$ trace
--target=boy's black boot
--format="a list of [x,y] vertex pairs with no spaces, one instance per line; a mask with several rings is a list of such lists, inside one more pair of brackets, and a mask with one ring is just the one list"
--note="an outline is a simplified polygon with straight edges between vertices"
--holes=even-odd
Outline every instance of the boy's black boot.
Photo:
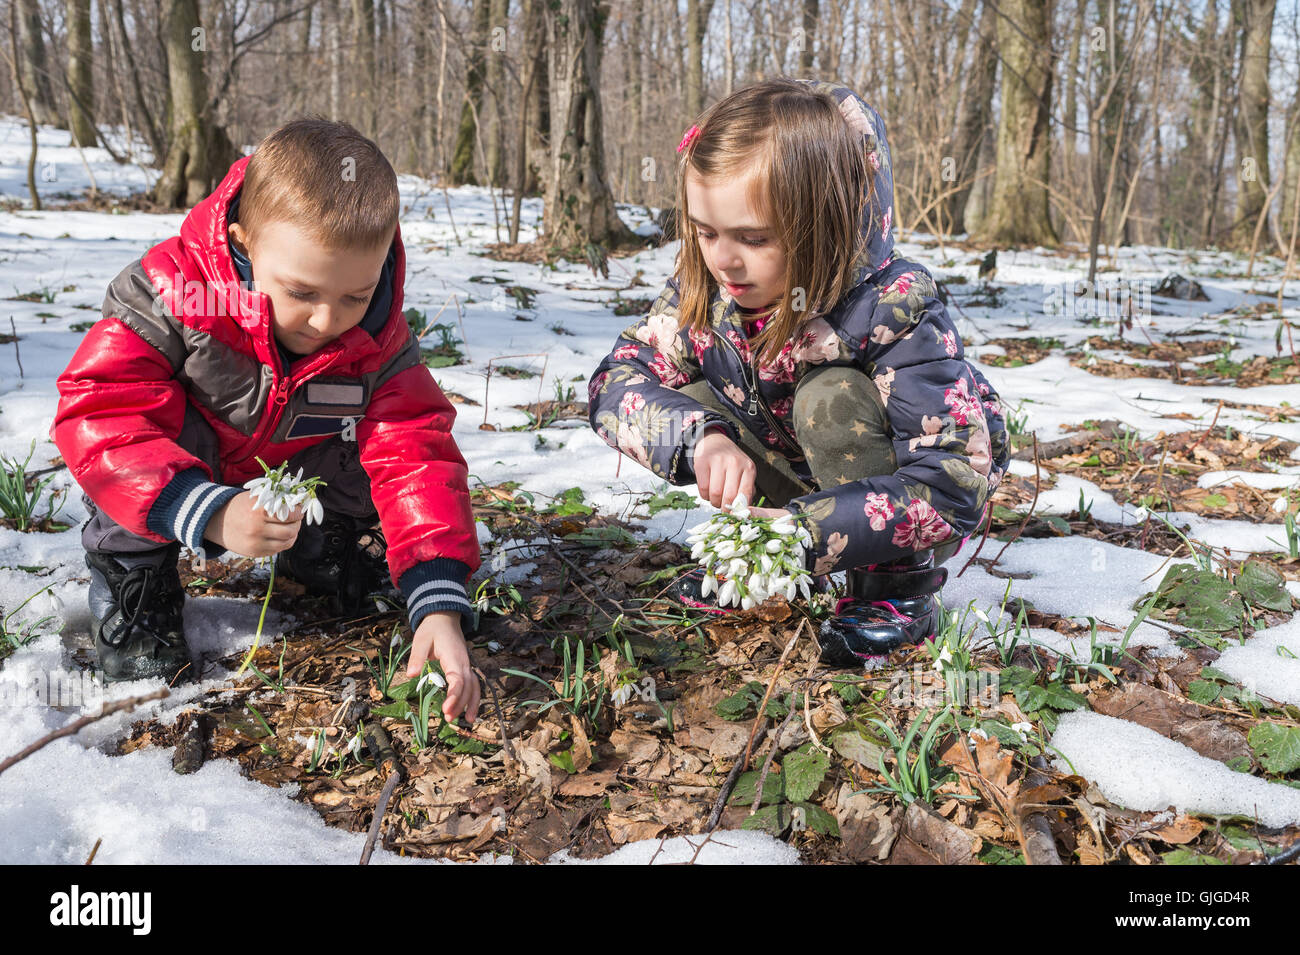
[[933,566],[933,551],[924,551],[887,563],[847,571],[847,596],[839,601],[834,616],[823,623],[818,634],[822,662],[835,667],[876,667],[897,647],[918,642],[934,635],[937,616],[934,596],[947,580],[947,568]]
[[736,607],[722,607],[718,602],[716,588],[706,597],[702,590],[705,574],[702,567],[697,566],[688,571],[674,581],[669,590],[669,594],[685,606],[698,611],[716,615],[724,615],[733,611]]
[[180,546],[177,542],[155,553],[134,555],[87,552],[86,561],[91,577],[89,603],[98,660],[108,682],[160,678],[170,683],[191,662],[189,649],[184,636],[183,609],[185,598],[177,567]]
[[311,595],[331,597],[343,614],[356,614],[366,607],[368,595],[378,591],[401,597],[388,586],[390,576],[386,558],[386,542],[381,530],[372,527],[373,519],[361,518],[327,510],[320,525],[302,523],[294,546],[277,554],[275,572],[303,584]]

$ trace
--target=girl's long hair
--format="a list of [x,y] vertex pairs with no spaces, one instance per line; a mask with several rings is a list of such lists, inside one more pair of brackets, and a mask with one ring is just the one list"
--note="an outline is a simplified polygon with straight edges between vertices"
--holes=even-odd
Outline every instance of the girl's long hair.
[[751,206],[760,212],[785,251],[787,266],[785,288],[762,330],[751,342],[760,363],[772,364],[803,323],[830,310],[855,283],[856,261],[866,245],[860,218],[875,189],[862,138],[848,127],[833,97],[787,78],[778,78],[746,86],[710,107],[698,120],[699,132],[679,160],[677,184],[678,233],[684,240],[675,265],[679,288],[679,324],[703,332],[711,326],[711,299],[720,290],[704,260],[686,196],[687,173],[708,184],[754,171]]

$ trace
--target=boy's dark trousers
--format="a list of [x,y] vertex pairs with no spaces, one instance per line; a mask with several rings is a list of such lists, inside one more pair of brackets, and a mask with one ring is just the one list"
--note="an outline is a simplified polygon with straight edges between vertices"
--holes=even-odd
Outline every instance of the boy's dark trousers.
[[[336,513],[376,523],[378,517],[370,492],[370,482],[359,461],[359,449],[356,441],[343,441],[341,436],[334,436],[299,452],[289,460],[289,470],[295,474],[301,466],[304,477],[319,477],[327,483],[316,494],[326,513]],[[90,517],[82,529],[82,543],[87,552],[112,556],[127,567],[149,565],[160,566],[175,554],[174,545],[161,544],[127,530],[98,508],[86,494],[82,496]],[[213,480],[220,480],[218,439],[211,427],[191,405],[176,443],[212,468]]]
[[[756,465],[756,492],[765,498],[764,506],[782,507],[795,497],[875,476],[893,474],[897,469],[885,405],[871,377],[851,366],[830,365],[814,369],[801,378],[796,386],[792,412],[794,431],[819,488],[810,487],[797,476],[781,452],[766,446],[740,421],[734,410],[718,399],[704,380],[698,380],[678,389],[731,421],[740,435],[740,447]],[[934,566],[948,560],[960,547],[963,539],[957,536],[934,547]]]

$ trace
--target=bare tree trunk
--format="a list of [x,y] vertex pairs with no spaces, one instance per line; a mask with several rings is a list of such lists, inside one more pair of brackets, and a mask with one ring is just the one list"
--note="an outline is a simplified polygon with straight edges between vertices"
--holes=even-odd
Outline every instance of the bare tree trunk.
[[538,196],[543,194],[546,171],[549,163],[552,138],[549,63],[549,36],[543,5],[549,0],[530,0],[526,21],[526,34],[530,38],[530,49],[534,52],[532,88],[527,92],[527,123],[523,124],[526,147],[526,166],[522,196]]
[[819,0],[803,0],[802,9],[802,32],[799,50],[798,68],[801,75],[807,77],[812,75],[814,59],[814,39],[817,35],[820,16],[819,5]]
[[69,107],[69,127],[75,143],[83,147],[93,147],[99,142],[94,120],[93,41],[91,29],[91,0],[67,0],[66,16],[67,24]]
[[1276,0],[1233,0],[1234,25],[1241,31],[1241,79],[1234,127],[1236,148],[1238,189],[1235,221],[1230,240],[1233,247],[1246,250],[1252,243],[1256,224],[1260,217],[1268,215],[1267,200],[1269,172],[1268,117],[1270,93],[1268,75],[1272,29]]
[[376,135],[376,105],[374,97],[374,85],[377,81],[375,53],[375,13],[374,0],[352,0],[352,35],[354,46],[353,64],[354,88],[357,92],[353,101],[357,124],[368,138],[374,139]]
[[[981,6],[978,34],[971,64],[963,89],[959,123],[953,151],[954,181],[963,185],[948,201],[947,218],[955,231],[972,231],[972,223],[965,222],[967,205],[978,168],[979,159],[985,140],[991,136],[992,120],[992,104],[997,64],[995,44],[995,21],[991,5],[985,1]],[[964,49],[966,44],[962,43],[958,49]]]
[[693,121],[703,109],[704,94],[703,89],[703,43],[714,0],[686,0],[686,39],[685,106],[688,121]]
[[980,240],[993,245],[1034,245],[1055,246],[1059,241],[1049,213],[1051,88],[1053,74],[1051,32],[1051,0],[1001,0],[997,35],[1002,61],[1001,112],[997,140],[996,179],[991,207],[980,228]]
[[478,185],[474,167],[474,144],[479,133],[476,117],[482,115],[485,62],[485,50],[489,41],[491,6],[491,0],[473,0],[473,18],[466,56],[468,66],[465,95],[462,105],[459,125],[448,177],[450,185]]
[[491,0],[490,29],[487,56],[485,109],[483,115],[486,121],[487,131],[484,137],[488,184],[495,186],[505,182],[505,157],[504,134],[506,115],[504,92],[506,76],[505,61],[507,54],[505,39],[509,18],[509,0]]
[[342,120],[342,84],[343,62],[341,34],[341,12],[338,0],[326,0],[325,13],[325,27],[329,61],[329,114],[331,119],[337,122]]
[[170,208],[189,208],[208,195],[238,155],[222,127],[218,125],[208,110],[207,80],[204,68],[204,34],[200,32],[197,0],[166,0],[167,62],[172,109],[168,146],[161,176],[155,186],[153,198],[156,203]]
[[605,178],[602,112],[599,91],[601,45],[609,6],[588,0],[552,0],[545,10],[551,115],[560,121],[552,125],[550,160],[547,178],[543,234],[547,248],[572,259],[584,259],[603,274],[608,270],[604,260],[606,248],[639,246],[639,240],[620,220]]
[[9,63],[13,83],[20,100],[28,124],[30,141],[29,155],[27,165],[27,182],[33,210],[39,211],[43,208],[37,187],[35,171],[38,147],[37,124],[32,106],[21,71],[22,54],[17,45],[19,33],[16,14],[16,4],[11,3],[9,19],[10,47],[6,57]]
[[26,91],[34,121],[42,125],[60,125],[60,118],[50,79],[50,62],[46,49],[41,22],[41,13],[38,0],[12,0],[17,6],[17,35],[20,77],[22,88]]

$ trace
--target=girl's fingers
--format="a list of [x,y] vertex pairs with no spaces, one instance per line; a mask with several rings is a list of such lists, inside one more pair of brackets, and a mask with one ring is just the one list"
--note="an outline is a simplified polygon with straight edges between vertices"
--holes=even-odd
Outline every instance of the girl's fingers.
[[728,469],[726,482],[722,497],[722,502],[717,506],[726,506],[731,504],[735,499],[741,488],[742,475],[739,466],[734,466]]
[[409,678],[415,679],[419,677],[424,664],[429,658],[433,640],[431,633],[427,631],[417,631],[409,658],[406,673]]

